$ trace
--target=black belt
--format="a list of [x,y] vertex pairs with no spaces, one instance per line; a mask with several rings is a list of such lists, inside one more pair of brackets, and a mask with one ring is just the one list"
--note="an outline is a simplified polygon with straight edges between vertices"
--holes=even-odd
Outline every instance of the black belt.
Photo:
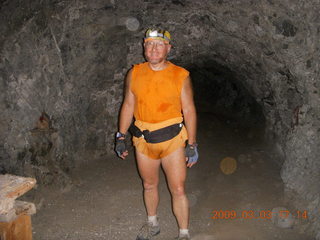
[[147,143],[158,143],[163,142],[169,140],[173,138],[179,134],[184,124],[180,123],[175,124],[153,131],[145,130],[141,131],[134,123],[132,123],[129,129],[133,136],[138,137],[136,138],[144,137]]

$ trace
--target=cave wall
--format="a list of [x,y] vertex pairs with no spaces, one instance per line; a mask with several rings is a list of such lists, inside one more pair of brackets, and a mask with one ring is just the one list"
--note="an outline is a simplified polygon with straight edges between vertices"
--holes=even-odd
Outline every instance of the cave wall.
[[[208,66],[208,62],[215,62],[232,70],[248,91],[262,107],[267,123],[267,130],[270,138],[275,139],[279,153],[285,158],[281,173],[288,194],[296,205],[310,211],[310,229],[320,240],[320,221],[318,217],[320,203],[319,148],[320,117],[319,90],[319,1],[281,0],[245,1],[199,1],[183,0],[161,1],[96,0],[88,1],[23,1],[2,1],[0,13],[0,49],[1,119],[0,132],[1,136],[0,171],[33,175],[66,173],[83,161],[88,161],[94,156],[112,152],[113,133],[116,129],[118,113],[122,98],[123,79],[131,65],[143,61],[141,40],[146,28],[152,26],[163,26],[172,33],[174,46],[169,57],[171,61],[186,67],[195,66],[200,69]],[[43,110],[49,115],[54,132],[49,131],[34,135],[30,130],[34,128]]]
[[[3,172],[16,172],[23,173],[27,169],[38,176],[44,175],[53,175],[55,171],[67,172],[81,161],[88,161],[95,155],[103,154],[111,148],[118,111],[122,97],[121,89],[127,66],[126,58],[121,58],[122,51],[127,52],[126,33],[118,23],[112,6],[98,5],[88,6],[79,2],[50,2],[39,4],[43,1],[25,1],[16,9],[17,2],[7,2],[2,7],[1,22],[6,21],[7,25],[2,25],[1,54],[1,82],[2,86],[1,117],[2,162],[1,167]],[[43,110],[49,115],[52,127],[56,132],[45,131],[34,135],[30,130],[34,129]],[[101,7],[104,14],[99,15],[95,12]]]

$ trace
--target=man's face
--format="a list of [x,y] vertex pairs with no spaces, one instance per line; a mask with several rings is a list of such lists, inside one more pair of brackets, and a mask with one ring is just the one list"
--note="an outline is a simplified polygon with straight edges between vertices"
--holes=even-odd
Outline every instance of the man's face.
[[168,54],[172,46],[164,41],[156,39],[152,39],[147,41],[144,44],[144,53],[146,58],[149,63],[153,64],[157,64],[165,61]]

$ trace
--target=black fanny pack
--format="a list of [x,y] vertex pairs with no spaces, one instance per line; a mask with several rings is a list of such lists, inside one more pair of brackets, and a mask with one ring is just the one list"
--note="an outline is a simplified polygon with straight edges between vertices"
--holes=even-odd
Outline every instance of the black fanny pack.
[[147,143],[158,143],[163,142],[169,140],[173,138],[179,134],[184,124],[180,123],[175,124],[153,131],[145,130],[141,131],[134,123],[132,123],[129,129],[133,136],[138,137],[136,138],[144,137]]

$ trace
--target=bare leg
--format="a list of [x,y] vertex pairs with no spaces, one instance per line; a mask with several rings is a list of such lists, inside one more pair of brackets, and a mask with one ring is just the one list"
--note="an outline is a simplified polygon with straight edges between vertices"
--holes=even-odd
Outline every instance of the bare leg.
[[169,186],[170,191],[172,195],[173,206],[173,210],[178,222],[179,228],[182,229],[188,229],[189,217],[189,205],[188,200],[186,196],[185,190],[186,170],[186,164],[185,160],[186,160],[184,152],[184,148],[181,147],[174,152],[167,156],[161,159],[161,162],[167,178]]
[[140,175],[142,177],[144,189],[144,199],[147,212],[148,216],[155,216],[157,213],[157,209],[159,202],[159,195],[158,190],[159,176],[160,160],[151,159],[141,153],[140,154],[137,150],[136,152],[137,162]]

